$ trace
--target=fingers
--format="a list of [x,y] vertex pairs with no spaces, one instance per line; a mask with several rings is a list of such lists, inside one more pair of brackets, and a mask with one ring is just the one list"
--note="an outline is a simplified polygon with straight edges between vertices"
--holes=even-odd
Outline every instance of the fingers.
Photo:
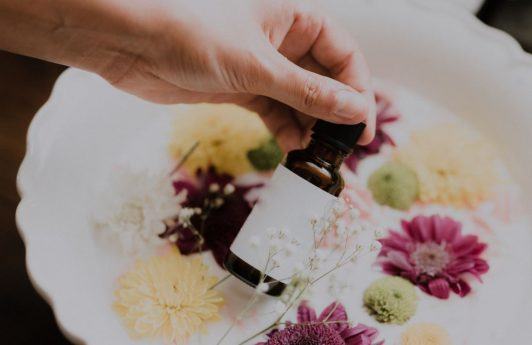
[[287,59],[277,52],[273,52],[266,64],[269,68],[270,77],[263,82],[254,83],[255,90],[251,91],[274,99],[302,112],[318,118],[337,123],[351,124],[360,122],[365,120],[369,107],[364,95],[349,86],[331,78],[301,68]]
[[[288,59],[298,64],[304,68],[332,78],[353,88],[361,93],[368,103],[368,112],[366,116],[367,128],[360,141],[362,145],[368,143],[373,139],[375,124],[375,105],[369,69],[362,53],[349,34],[321,14],[322,12],[315,9],[306,2],[301,2],[294,11],[294,21],[284,40],[279,48],[279,52]],[[306,62],[313,61],[310,65]]]
[[363,135],[359,141],[361,145],[369,144],[373,139],[375,132],[376,109],[374,92],[371,83],[370,72],[364,57],[360,50],[349,34],[340,28],[328,19],[324,19],[321,30],[314,43],[311,49],[312,56],[316,59],[317,62],[329,70],[331,77],[350,86],[361,93],[364,97],[368,105],[366,116],[366,121],[367,127]]
[[251,102],[245,103],[241,105],[259,114],[262,120],[275,138],[284,152],[288,152],[293,150],[302,148],[302,140],[304,139],[306,128],[303,128],[293,113],[293,110],[285,105],[276,102],[264,97],[257,97]]

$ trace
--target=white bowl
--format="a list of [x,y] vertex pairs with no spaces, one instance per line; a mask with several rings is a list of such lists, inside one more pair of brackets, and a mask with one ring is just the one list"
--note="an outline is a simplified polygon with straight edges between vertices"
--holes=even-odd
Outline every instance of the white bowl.
[[[71,339],[89,344],[130,344],[127,335],[109,307],[114,280],[129,263],[123,258],[102,255],[95,247],[86,217],[95,182],[105,175],[116,160],[124,157],[124,146],[135,147],[135,159],[142,161],[160,159],[150,154],[154,145],[164,145],[164,141],[143,140],[158,132],[162,133],[166,117],[163,107],[147,103],[112,88],[97,76],[71,68],[60,77],[50,99],[35,117],[28,134],[28,151],[18,174],[18,185],[22,198],[17,213],[17,223],[26,245],[28,271],[36,287],[52,305],[60,326]],[[472,122],[495,142],[514,176],[528,195],[532,195],[532,183],[528,175],[532,168],[532,155],[528,146],[532,124],[532,58],[521,50],[516,42],[506,34],[483,25],[469,13],[450,4],[410,0],[370,0],[362,1],[333,0],[326,3],[359,41],[366,54],[375,75],[405,86]],[[507,330],[508,342],[525,343],[528,338],[525,330],[530,329],[526,324],[532,309],[529,301],[523,301],[523,308],[510,316],[517,321]],[[524,263],[524,270],[531,270],[530,263]],[[114,265],[105,265],[106,260],[113,261]],[[95,252],[100,256],[94,261]]]

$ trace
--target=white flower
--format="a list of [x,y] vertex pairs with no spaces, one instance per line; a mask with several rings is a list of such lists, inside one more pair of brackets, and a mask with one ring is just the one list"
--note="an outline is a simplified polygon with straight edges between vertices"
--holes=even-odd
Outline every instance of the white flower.
[[370,246],[370,250],[371,252],[375,252],[380,250],[382,246],[380,242],[378,241],[374,241]]
[[211,183],[209,186],[209,192],[214,193],[218,192],[220,189],[220,187],[218,183]]
[[229,183],[225,185],[223,193],[227,195],[234,193],[235,191],[235,186],[233,184]]
[[107,244],[118,247],[123,254],[135,254],[146,247],[162,243],[158,236],[165,231],[165,220],[176,215],[180,209],[180,203],[184,200],[185,194],[175,195],[170,177],[165,173],[154,174],[146,171],[136,172],[124,169],[112,175],[104,189],[97,197],[98,203],[92,216],[92,222],[97,235]]
[[181,208],[178,213],[178,222],[184,226],[187,227],[191,224],[190,220],[193,215],[197,213],[195,209],[193,208]]
[[266,232],[269,238],[271,239],[275,237],[278,233],[278,231],[277,229],[272,227],[268,227],[266,230]]
[[257,284],[256,290],[261,293],[266,293],[269,289],[269,284],[264,282]]
[[349,215],[352,220],[355,220],[359,218],[360,216],[360,211],[356,208],[351,208],[349,211]]
[[346,222],[343,220],[338,220],[336,223],[336,231],[338,235],[342,237],[346,235],[348,231],[348,228]]

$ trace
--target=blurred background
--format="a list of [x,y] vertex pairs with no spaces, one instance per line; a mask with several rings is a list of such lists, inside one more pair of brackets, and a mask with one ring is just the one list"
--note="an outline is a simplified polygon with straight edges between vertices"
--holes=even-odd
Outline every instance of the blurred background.
[[[18,234],[15,223],[15,212],[19,199],[15,184],[16,174],[25,151],[25,140],[27,128],[34,114],[47,99],[56,79],[66,67],[8,53],[0,50],[0,282],[0,333],[4,344],[28,345],[41,344],[71,344],[61,333],[56,324],[51,309],[33,288],[27,275],[24,262],[25,252],[23,243]],[[488,0],[480,7],[477,16],[487,24],[505,31],[516,38],[526,51],[532,52],[532,0]]]

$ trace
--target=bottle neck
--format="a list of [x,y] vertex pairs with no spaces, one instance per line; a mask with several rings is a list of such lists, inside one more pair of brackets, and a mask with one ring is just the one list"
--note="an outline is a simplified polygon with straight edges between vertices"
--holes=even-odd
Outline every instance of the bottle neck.
[[318,137],[313,137],[305,150],[309,154],[334,167],[334,169],[338,169],[341,165],[346,157],[350,153],[336,147],[333,145],[323,140]]

